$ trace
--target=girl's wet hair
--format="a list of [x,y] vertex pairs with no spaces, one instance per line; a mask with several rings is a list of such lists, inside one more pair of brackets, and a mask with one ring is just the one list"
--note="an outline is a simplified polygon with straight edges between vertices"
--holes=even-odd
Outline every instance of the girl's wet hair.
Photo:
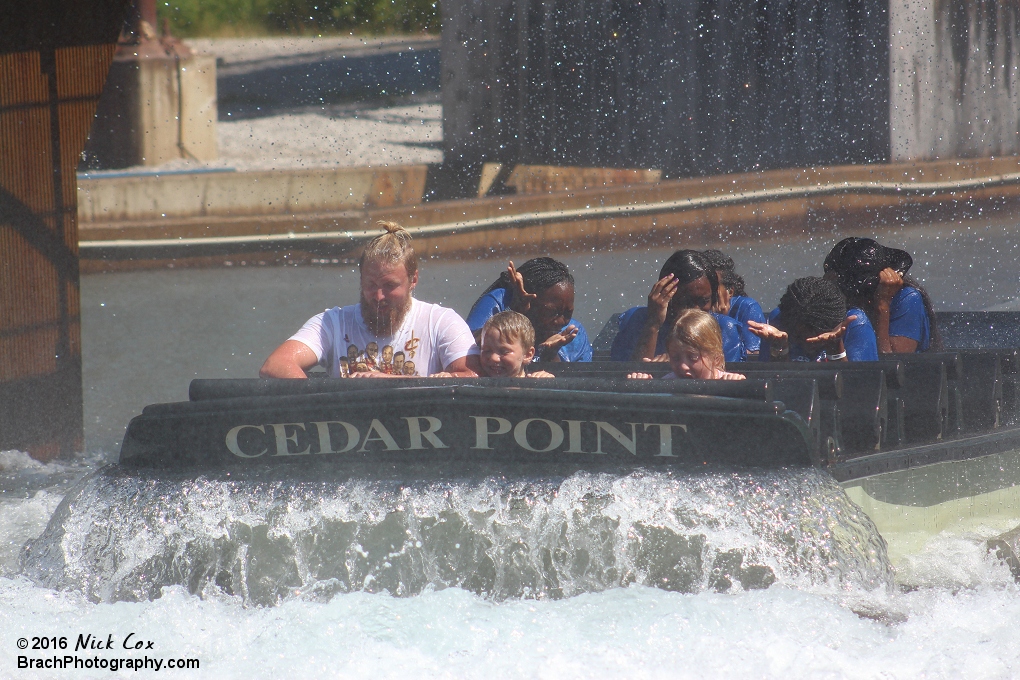
[[713,249],[702,251],[702,253],[709,262],[712,267],[718,271],[735,270],[735,265],[733,259],[720,251]]
[[480,337],[484,337],[488,330],[493,329],[499,332],[501,338],[519,343],[525,353],[535,346],[535,332],[533,326],[528,318],[522,314],[511,310],[507,310],[494,315],[487,320],[481,329]]
[[[550,257],[538,257],[525,262],[515,269],[522,275],[525,290],[529,293],[538,295],[551,287],[565,283],[572,287],[574,286],[574,280],[566,265]],[[497,280],[486,289],[482,294],[483,295],[499,288],[510,290],[514,288],[509,272],[504,271]]]
[[715,368],[721,368],[725,367],[725,361],[721,331],[718,321],[710,314],[699,309],[685,309],[680,313],[670,333],[667,345],[667,350],[675,345],[682,345],[694,348],[703,356],[707,358],[709,365]]
[[684,285],[704,277],[708,279],[712,292],[712,304],[715,305],[718,301],[718,277],[716,271],[704,254],[694,250],[679,250],[669,257],[660,270],[659,280],[671,274],[676,278],[679,285]]
[[818,333],[828,332],[840,324],[847,315],[847,302],[840,288],[834,283],[819,277],[805,277],[796,280],[788,286],[778,305],[784,327],[790,330],[800,325]]
[[377,262],[383,262],[389,264],[403,264],[409,277],[413,276],[417,271],[418,267],[417,257],[411,243],[412,237],[405,229],[395,222],[379,221],[379,226],[383,228],[386,232],[371,240],[362,253],[359,263],[359,269],[363,267],[366,261]]
[[720,276],[720,283],[735,296],[742,296],[746,295],[745,288],[745,283],[742,277],[735,272],[735,265],[733,259],[718,250],[710,249],[701,252]]

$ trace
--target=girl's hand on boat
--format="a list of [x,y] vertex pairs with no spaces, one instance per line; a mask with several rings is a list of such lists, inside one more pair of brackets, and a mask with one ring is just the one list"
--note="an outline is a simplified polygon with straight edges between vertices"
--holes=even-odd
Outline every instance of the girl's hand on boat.
[[673,274],[669,274],[655,283],[648,297],[648,322],[658,329],[665,321],[669,304],[678,288],[678,282]]
[[742,374],[724,371],[719,371],[717,375],[717,379],[724,380],[745,380],[746,376]]
[[458,377],[451,373],[447,372],[438,372],[433,374],[429,375],[430,378],[451,378]]
[[905,285],[902,275],[898,272],[891,268],[886,268],[881,271],[875,298],[878,304],[889,304],[896,295]]
[[532,372],[526,374],[526,377],[535,378],[555,378],[555,375],[546,371],[540,370]]
[[668,353],[663,353],[652,357],[648,357],[642,358],[642,362],[656,362],[658,363],[669,362],[669,357]]
[[651,374],[638,372],[627,373],[626,379],[653,379],[653,376]]
[[513,293],[510,306],[512,310],[525,315],[530,309],[531,305],[537,298],[537,294],[529,293],[525,290],[523,276],[516,270],[512,261],[510,261],[507,270],[507,272],[513,284]]

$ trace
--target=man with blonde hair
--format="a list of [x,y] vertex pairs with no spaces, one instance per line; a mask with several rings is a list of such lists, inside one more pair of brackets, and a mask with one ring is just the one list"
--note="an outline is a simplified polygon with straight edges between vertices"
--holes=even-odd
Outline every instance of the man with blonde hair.
[[311,318],[299,331],[275,350],[260,369],[260,376],[266,378],[305,378],[307,370],[316,365],[324,366],[331,377],[341,377],[340,358],[347,352],[351,377],[401,377],[400,372],[383,373],[372,355],[349,356],[350,346],[379,348],[389,345],[405,359],[402,377],[443,372],[458,376],[476,376],[480,368],[477,345],[465,321],[453,310],[414,299],[413,291],[418,282],[418,263],[408,232],[393,222],[379,222],[386,232],[372,240],[365,249],[359,261],[361,298],[359,304],[332,308]]

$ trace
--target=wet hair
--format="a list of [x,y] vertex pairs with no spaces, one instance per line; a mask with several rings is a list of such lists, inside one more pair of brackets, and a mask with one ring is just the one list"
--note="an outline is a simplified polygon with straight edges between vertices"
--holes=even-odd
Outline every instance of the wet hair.
[[701,251],[712,267],[718,271],[735,270],[735,265],[733,259],[720,251],[713,249]]
[[[554,286],[564,283],[574,286],[574,280],[566,265],[550,257],[538,257],[525,262],[515,269],[522,275],[525,290],[529,293],[537,295]],[[497,280],[490,285],[482,294],[483,295],[499,288],[510,290],[514,287],[509,272],[504,271]]]
[[718,277],[715,269],[707,258],[702,253],[692,250],[680,250],[673,253],[666,261],[660,270],[659,280],[670,274],[675,276],[679,285],[685,285],[704,277],[708,279],[711,289],[711,301],[714,306],[718,301]]
[[744,279],[735,272],[735,265],[733,259],[718,250],[710,249],[701,252],[720,276],[720,282],[724,288],[730,291],[733,296],[742,296],[746,295]]
[[830,331],[842,322],[847,313],[847,302],[840,288],[834,283],[819,277],[805,277],[796,280],[788,286],[778,305],[783,323],[787,330],[791,330],[799,325],[816,332],[821,333]]
[[382,262],[388,264],[403,264],[410,278],[418,271],[418,260],[411,243],[411,236],[405,229],[395,222],[379,221],[378,225],[385,229],[384,233],[372,239],[363,251],[359,261],[359,269],[364,267],[365,261]]
[[698,309],[686,309],[681,312],[673,326],[668,338],[667,351],[675,344],[694,348],[709,360],[709,364],[715,368],[725,368],[725,359],[721,331],[718,321],[711,314]]
[[488,330],[493,329],[499,332],[501,337],[513,342],[519,342],[525,353],[534,347],[535,339],[535,331],[529,319],[522,314],[511,310],[507,310],[496,314],[489,318],[482,327],[480,337],[483,337]]

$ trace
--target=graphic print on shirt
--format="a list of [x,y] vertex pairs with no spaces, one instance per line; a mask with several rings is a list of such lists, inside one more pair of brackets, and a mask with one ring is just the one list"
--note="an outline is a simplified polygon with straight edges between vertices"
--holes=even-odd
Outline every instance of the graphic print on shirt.
[[[376,342],[369,342],[363,352],[357,345],[350,343],[349,335],[345,335],[344,341],[347,346],[347,355],[338,359],[341,376],[346,378],[358,373],[377,372],[394,375],[417,376],[416,368],[413,361],[407,361],[415,355],[414,349],[410,349],[406,352],[402,351],[395,352],[393,346],[388,344],[383,346],[380,350]],[[421,339],[414,337],[412,332],[412,339],[405,344],[405,348],[417,347]]]

